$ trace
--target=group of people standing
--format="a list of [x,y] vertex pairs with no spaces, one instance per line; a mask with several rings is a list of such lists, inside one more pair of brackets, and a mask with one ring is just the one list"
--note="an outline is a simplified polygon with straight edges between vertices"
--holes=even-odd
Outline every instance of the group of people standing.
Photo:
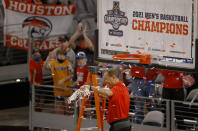
[[[53,79],[54,86],[59,87],[64,89],[54,88],[54,94],[56,103],[55,110],[57,114],[69,114],[72,112],[67,112],[67,106],[64,100],[68,97],[72,95],[74,89],[64,88],[67,87],[71,87],[77,89],[81,88],[82,89],[86,88],[90,89],[99,93],[101,97],[109,99],[108,112],[107,120],[110,125],[110,131],[130,131],[131,129],[128,117],[129,109],[130,105],[130,101],[129,88],[134,96],[138,96],[155,97],[155,82],[160,74],[163,78],[161,81],[163,87],[163,91],[162,98],[174,100],[184,100],[183,80],[184,72],[167,70],[163,69],[149,68],[135,66],[129,67],[125,66],[124,69],[130,70],[130,79],[126,80],[126,74],[123,73],[122,78],[122,82],[119,76],[118,70],[112,68],[105,72],[104,77],[104,84],[108,86],[110,89],[99,88],[97,87],[86,85],[86,81],[88,72],[88,65],[93,65],[94,61],[93,57],[94,53],[94,42],[89,39],[86,33],[88,28],[80,22],[76,31],[70,38],[67,35],[59,37],[58,44],[57,48],[50,52],[46,60],[43,62],[39,49],[34,49],[29,63],[29,67],[31,76],[30,83],[43,85],[42,71],[42,67],[45,67],[45,69],[50,70],[52,75]],[[142,113],[142,105],[135,103],[135,108],[137,116]],[[143,117],[137,118],[141,124]],[[191,86],[196,84],[194,81]],[[64,106],[66,107],[64,110]]]
[[[84,26],[84,28],[82,23],[79,23],[78,27],[76,31],[73,36],[69,39],[69,37],[64,35],[59,37],[57,45],[57,48],[50,52],[44,63],[41,57],[41,54],[39,49],[34,49],[32,54],[32,58],[30,59],[29,66],[31,77],[30,76],[31,80],[30,83],[33,84],[43,84],[42,71],[42,67],[43,67],[48,70],[50,70],[52,75],[53,79],[54,86],[62,88],[68,87],[77,88],[77,89],[84,84],[85,84],[87,75],[88,73],[88,59],[86,58],[89,58],[89,62],[92,62],[93,57],[94,56],[87,53],[91,52],[93,55],[93,51],[94,47],[92,41],[88,38],[86,32],[88,27]],[[66,96],[67,97],[68,97],[72,95],[73,91],[73,89],[63,89],[65,90],[55,88],[54,91],[54,96],[56,97],[55,108],[56,113],[60,114],[64,114],[69,112],[64,112],[64,105],[67,109],[67,106],[64,101]]]

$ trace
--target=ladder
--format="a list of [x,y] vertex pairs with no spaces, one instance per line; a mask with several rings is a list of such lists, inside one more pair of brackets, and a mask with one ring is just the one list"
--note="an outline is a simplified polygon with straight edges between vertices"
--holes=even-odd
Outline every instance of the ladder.
[[[97,125],[98,131],[100,131],[101,128],[101,131],[104,131],[104,117],[105,113],[104,111],[106,104],[106,100],[103,100],[102,105],[101,107],[100,105],[100,98],[98,93],[96,92],[94,92],[95,104],[96,108],[94,109],[96,109]],[[97,75],[98,68],[95,66],[89,66],[88,68],[87,85],[89,85],[98,86]],[[78,119],[77,128],[76,126],[76,131],[80,131],[82,120],[83,114],[84,116],[85,104],[87,96],[84,96],[82,100],[80,111]]]

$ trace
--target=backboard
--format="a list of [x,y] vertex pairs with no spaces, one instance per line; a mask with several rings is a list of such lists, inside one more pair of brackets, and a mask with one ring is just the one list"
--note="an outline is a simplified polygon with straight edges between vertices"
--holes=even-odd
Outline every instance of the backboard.
[[[163,68],[167,68],[181,70],[189,70],[193,71],[196,70],[196,52],[197,46],[196,42],[197,34],[197,0],[148,0],[98,0],[98,28],[96,50],[96,58],[100,61],[114,62],[111,55],[120,54],[151,54],[151,64],[155,66],[159,66]],[[137,63],[136,61],[131,63]]]

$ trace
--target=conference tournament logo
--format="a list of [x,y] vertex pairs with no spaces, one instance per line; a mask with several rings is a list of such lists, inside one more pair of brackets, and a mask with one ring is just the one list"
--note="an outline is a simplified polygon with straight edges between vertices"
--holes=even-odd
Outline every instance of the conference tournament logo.
[[23,23],[22,27],[25,28],[29,28],[30,26],[30,33],[32,38],[36,38],[39,37],[37,38],[42,37],[40,38],[47,37],[49,35],[52,30],[52,25],[51,21],[44,17],[36,16],[31,16],[33,17],[29,17],[24,20]]
[[107,10],[107,14],[104,17],[104,22],[107,24],[111,24],[113,28],[114,29],[109,29],[109,35],[116,36],[123,36],[123,31],[118,29],[120,28],[119,27],[122,25],[126,26],[127,24],[128,26],[128,19],[125,15],[125,12],[121,11],[120,8],[120,3],[118,1],[114,1],[113,4],[113,9],[111,10]]

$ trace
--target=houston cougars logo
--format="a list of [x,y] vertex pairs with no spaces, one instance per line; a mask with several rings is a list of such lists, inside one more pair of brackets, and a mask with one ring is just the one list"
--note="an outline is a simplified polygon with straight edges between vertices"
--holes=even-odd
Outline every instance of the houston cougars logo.
[[49,35],[52,30],[52,24],[47,18],[38,16],[31,16],[33,17],[29,17],[23,21],[23,23],[22,27],[25,28],[30,28],[31,37],[33,38],[34,36],[34,38],[37,37],[45,37]]

